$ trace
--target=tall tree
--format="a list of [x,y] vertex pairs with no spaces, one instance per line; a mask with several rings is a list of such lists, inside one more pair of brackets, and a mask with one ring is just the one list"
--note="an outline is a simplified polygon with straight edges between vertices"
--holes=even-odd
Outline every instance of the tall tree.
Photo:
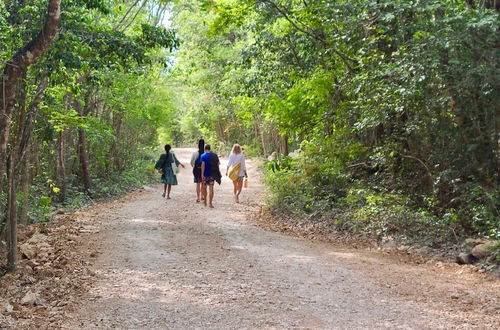
[[[12,118],[16,97],[16,89],[19,81],[29,66],[36,62],[47,49],[54,39],[57,32],[57,27],[60,21],[60,0],[50,0],[48,6],[46,21],[42,29],[35,38],[15,53],[11,59],[6,64],[3,70],[2,80],[0,82],[0,187],[3,187],[3,179],[6,173],[7,150]],[[16,192],[15,171],[17,156],[16,158],[16,149],[11,156],[9,182],[9,196],[7,212],[8,226],[8,264],[10,270],[15,270],[17,265],[17,237]]]
[[19,79],[30,65],[36,62],[47,49],[54,39],[57,33],[57,27],[60,21],[61,7],[61,0],[50,0],[48,6],[46,21],[42,29],[37,36],[22,48],[15,52],[11,59],[4,66],[2,79],[0,82],[0,174],[0,187],[2,187],[6,169],[6,162],[7,148],[13,111],[16,98],[16,90]]

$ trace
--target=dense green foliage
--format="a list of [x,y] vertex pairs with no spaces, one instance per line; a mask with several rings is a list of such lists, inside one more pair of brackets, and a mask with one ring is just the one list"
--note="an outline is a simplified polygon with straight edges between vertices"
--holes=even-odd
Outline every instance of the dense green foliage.
[[[316,0],[159,0],[129,1],[73,0],[62,2],[62,12],[57,34],[41,57],[29,65],[17,82],[14,108],[8,122],[7,156],[0,154],[0,229],[15,214],[19,222],[42,221],[60,204],[69,208],[81,206],[96,198],[112,195],[149,180],[157,142],[192,145],[201,135],[223,155],[234,142],[244,145],[247,154],[267,156],[276,151],[276,159],[267,162],[266,182],[270,191],[268,202],[273,210],[330,222],[335,228],[365,233],[380,238],[391,236],[432,245],[473,233],[500,239],[500,136],[499,1],[419,0],[409,1],[370,0],[332,1]],[[38,36],[47,18],[47,1],[4,0],[0,4],[0,63],[7,68],[13,56]],[[177,32],[165,27],[168,16]],[[9,107],[1,102],[2,115]]]
[[182,108],[180,122],[185,142],[201,134],[219,142],[221,148],[235,142],[246,145],[252,151],[267,155],[274,151],[286,155],[289,147],[297,150],[295,158],[281,158],[269,165],[267,180],[271,194],[269,201],[272,208],[295,214],[327,219],[340,229],[362,228],[379,237],[401,233],[406,237],[426,236],[429,244],[466,234],[479,234],[500,238],[500,177],[499,10],[495,1],[422,0],[418,1],[360,0],[351,1],[209,0],[205,1],[176,1],[173,8],[175,24],[182,42],[171,77],[179,83],[173,89]]
[[[61,21],[56,38],[44,55],[30,67],[19,82],[9,141],[8,158],[16,157],[19,168],[14,172],[16,184],[19,222],[25,223],[46,220],[54,209],[61,205],[65,208],[81,207],[96,199],[118,194],[152,180],[153,162],[157,156],[158,131],[171,124],[168,118],[173,117],[174,110],[165,75],[171,60],[172,51],[179,45],[174,31],[162,26],[167,4],[163,1],[129,1],[73,0],[62,2]],[[39,32],[45,21],[47,13],[47,1],[15,1],[7,0],[0,3],[0,63],[4,64]],[[0,202],[0,229],[4,229],[7,204],[8,182],[4,180]]]

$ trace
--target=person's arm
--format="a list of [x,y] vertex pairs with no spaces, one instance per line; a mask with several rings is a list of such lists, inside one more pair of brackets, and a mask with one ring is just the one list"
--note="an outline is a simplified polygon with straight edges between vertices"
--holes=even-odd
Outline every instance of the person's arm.
[[184,168],[186,167],[176,158],[175,154],[172,154],[174,158],[174,161],[177,167],[178,166],[180,165],[183,169]]
[[192,167],[194,167],[196,160],[198,156],[198,154],[197,156],[198,152],[193,152],[192,154],[190,163]]
[[233,158],[232,155],[230,155],[228,161],[226,169],[226,175],[225,173],[226,177],[228,175],[228,171],[233,162]]
[[155,169],[159,169],[163,167],[164,159],[165,155],[163,154],[162,154],[159,159],[156,163],[155,165]]
[[205,168],[205,161],[202,161],[201,164],[201,174],[202,180],[205,180],[204,174]]
[[248,177],[247,173],[246,166],[245,156],[243,154],[241,164],[243,172],[245,177]]

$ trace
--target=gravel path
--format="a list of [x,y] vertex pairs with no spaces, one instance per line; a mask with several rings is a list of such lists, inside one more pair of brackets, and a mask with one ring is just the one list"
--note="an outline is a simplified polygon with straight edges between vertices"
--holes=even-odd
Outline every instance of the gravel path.
[[[174,186],[171,201],[161,198],[161,186],[146,188],[115,202],[95,207],[91,211],[99,215],[93,224],[100,230],[91,239],[97,244],[99,256],[94,264],[97,279],[91,291],[84,295],[73,315],[69,315],[64,328],[192,329],[373,329],[500,328],[500,286],[498,281],[477,273],[471,268],[433,262],[421,265],[409,265],[378,253],[345,249],[261,229],[249,216],[260,208],[263,188],[256,180],[256,167],[250,170],[250,188],[243,191],[242,205],[232,203],[232,186],[227,178],[216,188],[215,209],[209,209],[195,203],[195,194],[190,170],[183,170],[179,176],[179,186]],[[188,166],[191,150],[178,149],[175,154]]]

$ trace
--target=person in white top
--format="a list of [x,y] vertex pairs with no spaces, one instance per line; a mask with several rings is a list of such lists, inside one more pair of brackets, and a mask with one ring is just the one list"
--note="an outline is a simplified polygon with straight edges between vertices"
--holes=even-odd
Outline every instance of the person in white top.
[[234,190],[234,199],[236,203],[239,203],[239,197],[241,193],[243,186],[243,179],[247,177],[245,158],[241,151],[241,147],[239,144],[235,144],[232,149],[227,165],[226,176],[230,175],[229,176],[233,182]]

